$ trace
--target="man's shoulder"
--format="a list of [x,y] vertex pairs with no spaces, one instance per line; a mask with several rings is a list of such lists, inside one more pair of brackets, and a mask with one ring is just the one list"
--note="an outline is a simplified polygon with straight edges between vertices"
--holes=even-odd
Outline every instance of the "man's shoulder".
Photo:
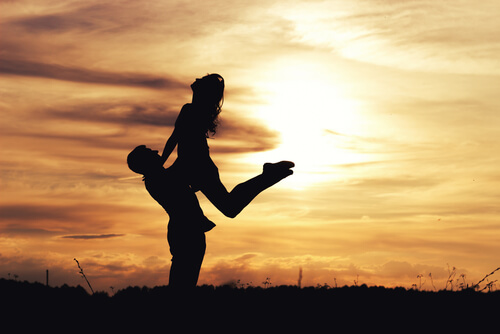
[[149,190],[149,189],[158,188],[159,185],[160,187],[162,183],[167,182],[168,175],[164,172],[160,173],[159,173],[152,175],[148,175],[148,176],[144,178],[145,187]]
[[155,189],[156,191],[164,189],[167,187],[171,189],[172,188],[178,188],[182,186],[181,180],[174,170],[170,167],[165,169],[160,173],[146,177],[144,178],[145,185],[147,189]]

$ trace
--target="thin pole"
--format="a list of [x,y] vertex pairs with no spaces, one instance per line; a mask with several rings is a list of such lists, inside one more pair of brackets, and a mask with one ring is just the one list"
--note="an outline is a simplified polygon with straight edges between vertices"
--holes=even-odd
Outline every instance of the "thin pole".
[[46,273],[46,286],[49,286],[49,271],[47,268]]

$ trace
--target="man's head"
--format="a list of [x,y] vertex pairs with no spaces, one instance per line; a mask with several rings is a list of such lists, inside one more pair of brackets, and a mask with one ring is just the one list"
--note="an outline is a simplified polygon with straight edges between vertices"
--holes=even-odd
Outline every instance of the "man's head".
[[145,175],[153,172],[158,170],[163,167],[162,160],[158,153],[158,151],[154,151],[144,145],[140,145],[130,152],[127,158],[127,162],[130,169],[136,173]]

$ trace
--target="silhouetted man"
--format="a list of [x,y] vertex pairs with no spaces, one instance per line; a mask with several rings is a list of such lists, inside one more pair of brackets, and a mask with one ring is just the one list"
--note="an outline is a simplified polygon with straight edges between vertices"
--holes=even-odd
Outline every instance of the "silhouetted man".
[[[194,288],[197,282],[206,247],[205,233],[213,228],[215,224],[206,218],[200,206],[194,191],[176,163],[167,169],[163,167],[164,159],[156,152],[142,145],[135,148],[128,156],[127,161],[130,169],[136,173],[143,174],[146,188],[150,194],[166,211],[170,217],[167,236],[172,256],[172,264],[170,272],[169,285],[176,288]],[[236,186],[232,191],[228,192],[219,179],[217,167],[213,166],[216,172],[216,179],[200,180],[200,189],[209,200],[225,215],[232,218],[236,217],[259,193],[292,174],[293,163],[288,161],[283,161],[276,163],[265,163],[262,173]]]
[[152,150],[142,145],[134,149],[129,155],[127,161],[130,169],[139,174],[143,174],[146,188],[150,194],[166,211],[170,217],[167,236],[172,256],[172,265],[170,270],[169,285],[175,288],[191,288],[196,286],[206,247],[205,232],[210,230],[216,225],[205,217],[194,192],[187,183],[183,182],[172,170],[163,168],[163,162],[157,151]]

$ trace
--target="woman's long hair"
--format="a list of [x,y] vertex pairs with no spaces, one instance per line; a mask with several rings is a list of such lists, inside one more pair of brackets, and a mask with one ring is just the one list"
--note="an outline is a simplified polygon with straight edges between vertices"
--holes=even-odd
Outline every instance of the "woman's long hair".
[[203,112],[202,125],[208,139],[210,134],[215,134],[220,120],[218,119],[223,103],[223,95],[225,86],[223,77],[214,73],[205,76],[200,80],[193,84],[192,89],[197,99],[203,108]]

